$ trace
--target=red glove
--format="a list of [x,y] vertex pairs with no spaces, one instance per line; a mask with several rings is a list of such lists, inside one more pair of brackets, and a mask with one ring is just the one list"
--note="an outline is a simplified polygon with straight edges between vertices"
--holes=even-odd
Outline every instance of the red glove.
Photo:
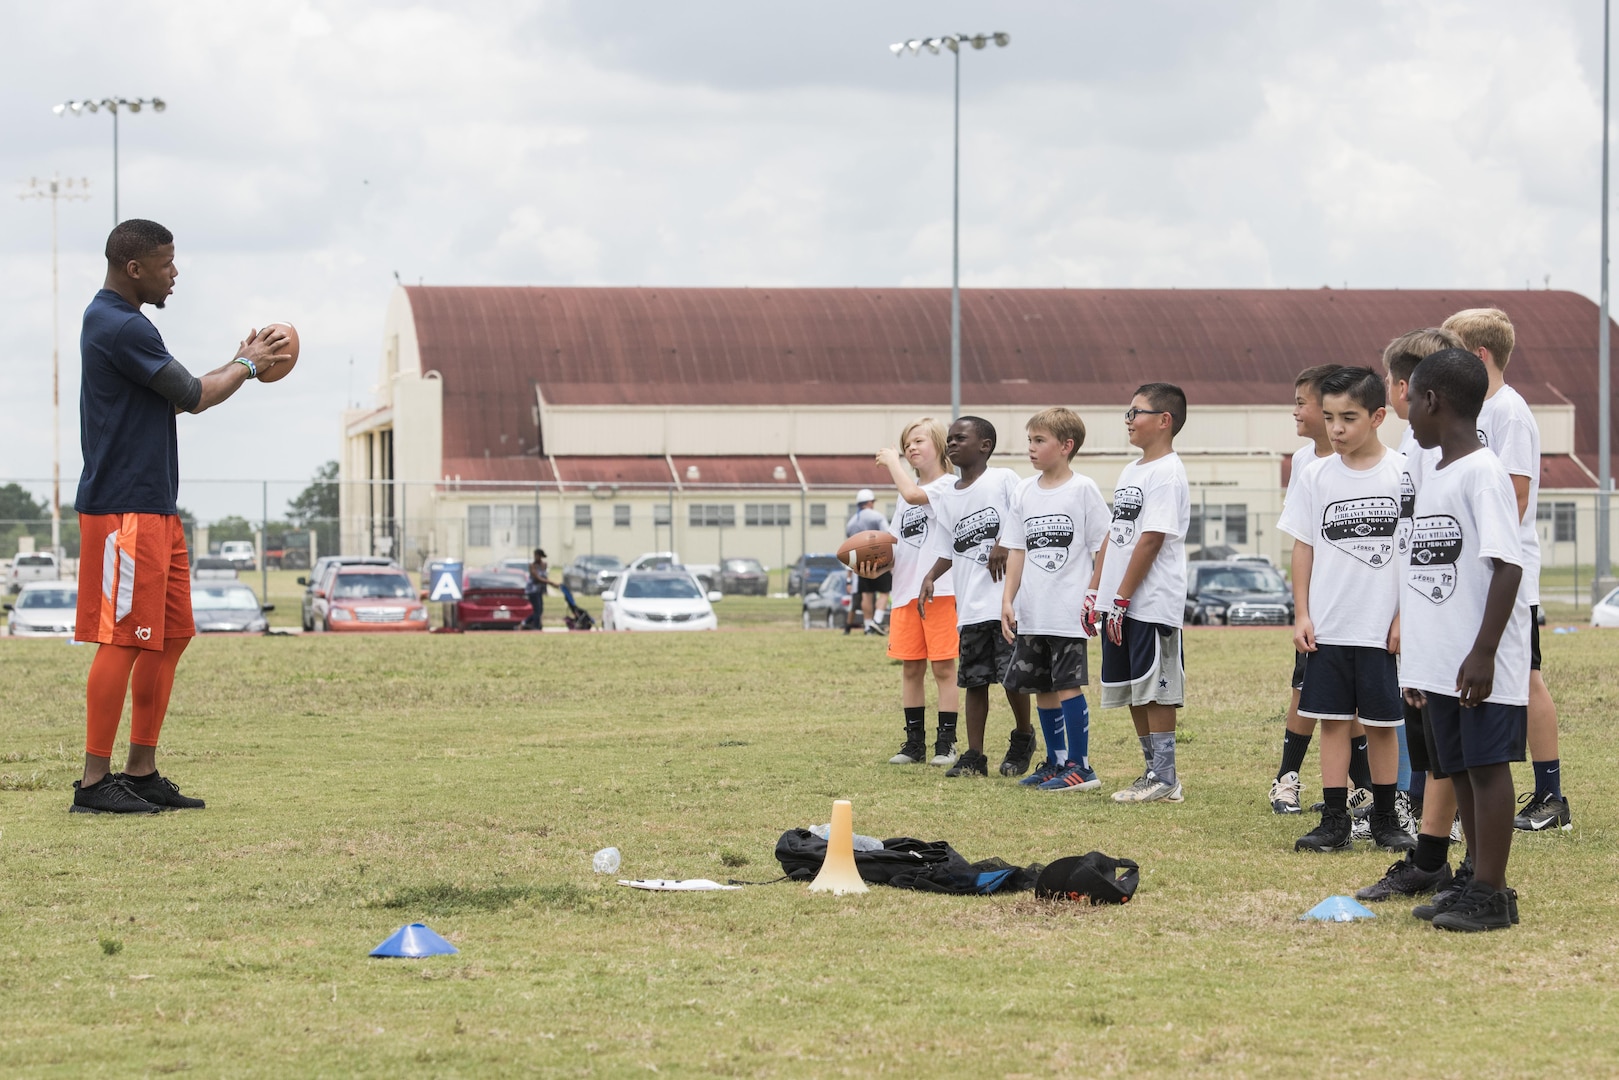
[[1122,645],[1123,637],[1123,623],[1130,605],[1130,598],[1116,597],[1112,609],[1107,613],[1106,628],[1107,639],[1116,646]]
[[1096,637],[1099,629],[1100,615],[1096,608],[1098,594],[1096,590],[1088,590],[1085,595],[1081,611],[1082,628],[1088,637]]

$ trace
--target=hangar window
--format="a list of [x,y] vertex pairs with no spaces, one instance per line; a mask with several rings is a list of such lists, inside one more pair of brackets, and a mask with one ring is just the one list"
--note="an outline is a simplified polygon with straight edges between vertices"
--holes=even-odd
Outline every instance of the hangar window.
[[1577,536],[1576,521],[1576,504],[1571,502],[1559,502],[1553,503],[1539,502],[1536,510],[1537,522],[1552,522],[1551,539],[1554,543],[1574,542]]
[[538,505],[520,504],[515,507],[516,519],[516,542],[518,546],[525,549],[539,546],[539,534],[540,514]]
[[813,527],[824,527],[827,523],[827,509],[826,504],[809,504],[809,524]]
[[791,504],[745,504],[745,524],[751,526],[789,526],[791,522]]
[[489,547],[491,543],[490,506],[469,506],[467,512],[467,546],[472,547]]
[[669,527],[672,523],[671,507],[667,504],[659,503],[653,505],[653,523],[655,527]]
[[689,525],[693,527],[734,527],[736,523],[735,506],[726,504],[695,504],[688,505]]
[[575,528],[582,528],[587,529],[592,528],[592,504],[575,504],[573,508],[573,521]]
[[614,526],[618,528],[627,528],[631,526],[631,506],[627,504],[616,504],[613,508],[613,512]]

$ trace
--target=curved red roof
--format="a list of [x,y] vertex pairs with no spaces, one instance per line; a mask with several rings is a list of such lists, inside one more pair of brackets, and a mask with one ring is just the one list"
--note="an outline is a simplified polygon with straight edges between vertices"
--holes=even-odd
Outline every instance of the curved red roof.
[[[943,289],[603,288],[407,286],[424,368],[443,375],[445,457],[507,456],[519,443],[533,452],[535,386],[549,403],[610,405],[931,404],[949,400],[949,292]],[[963,405],[1121,403],[1143,381],[1164,380],[1181,384],[1193,405],[1290,402],[1296,371],[1322,362],[1377,364],[1389,339],[1467,307],[1500,306],[1513,318],[1519,340],[1508,375],[1530,403],[1575,403],[1577,448],[1594,466],[1598,308],[1582,295],[1563,291],[970,289],[962,292]]]

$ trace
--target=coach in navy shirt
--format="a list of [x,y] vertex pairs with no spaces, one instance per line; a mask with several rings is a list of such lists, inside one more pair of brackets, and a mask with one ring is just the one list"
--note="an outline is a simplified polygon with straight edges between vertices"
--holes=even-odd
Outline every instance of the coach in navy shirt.
[[[74,507],[80,515],[81,542],[76,640],[99,643],[88,677],[85,769],[70,810],[82,813],[153,813],[163,809],[202,808],[203,800],[188,797],[157,771],[155,752],[178,661],[194,633],[185,535],[177,514],[178,467],[176,413],[198,413],[229,398],[245,382],[286,362],[284,331],[249,332],[229,363],[197,378],[169,354],[156,328],[140,311],[145,304],[162,309],[178,278],[172,233],[156,222],[134,219],[119,224],[108,237],[106,282],[85,311],[82,334],[81,445],[84,463]],[[130,744],[125,772],[111,773],[111,754],[125,699],[133,685]]]

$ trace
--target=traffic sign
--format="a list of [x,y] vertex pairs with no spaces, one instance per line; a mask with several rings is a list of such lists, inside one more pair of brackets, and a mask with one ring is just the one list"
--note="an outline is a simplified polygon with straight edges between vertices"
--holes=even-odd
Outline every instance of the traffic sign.
[[429,600],[433,602],[458,602],[463,598],[461,583],[463,564],[458,561],[446,561],[438,564],[435,570],[429,594]]

